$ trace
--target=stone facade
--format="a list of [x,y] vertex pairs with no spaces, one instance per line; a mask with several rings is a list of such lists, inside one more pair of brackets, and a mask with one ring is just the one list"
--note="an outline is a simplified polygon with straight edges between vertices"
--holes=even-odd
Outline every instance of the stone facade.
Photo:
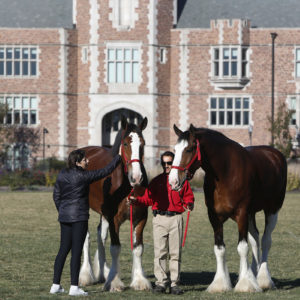
[[[281,102],[288,103],[288,99],[293,96],[297,98],[298,114],[300,107],[299,101],[300,79],[295,75],[296,49],[300,47],[300,28],[251,28],[251,21],[239,19],[229,20],[212,20],[210,28],[176,28],[177,1],[169,0],[137,0],[125,1],[128,5],[120,8],[118,0],[76,0],[74,4],[74,29],[51,28],[47,29],[0,28],[0,46],[36,45],[38,52],[38,74],[33,78],[0,76],[0,96],[15,95],[36,95],[38,99],[37,127],[46,128],[49,132],[46,136],[46,156],[66,157],[69,151],[77,147],[89,145],[101,145],[103,132],[103,120],[107,114],[120,109],[126,109],[148,118],[148,126],[144,132],[146,143],[145,155],[150,161],[156,158],[160,152],[172,148],[176,140],[173,130],[173,123],[183,130],[187,130],[191,122],[195,127],[208,127],[221,131],[231,138],[244,145],[249,145],[248,125],[253,125],[252,144],[270,144],[269,122],[267,118],[271,113],[271,88],[272,44],[271,33],[275,31],[278,35],[275,41],[275,110]],[[216,47],[225,48],[247,48],[247,74],[245,82],[229,81],[215,77],[214,68],[214,52]],[[132,83],[120,83],[108,82],[108,49],[133,48],[138,49],[139,57],[139,81]],[[210,100],[214,98],[249,98],[249,119],[247,124],[241,125],[228,124],[213,125],[211,120]],[[239,56],[238,65],[242,63]],[[295,133],[295,127],[290,128]]]

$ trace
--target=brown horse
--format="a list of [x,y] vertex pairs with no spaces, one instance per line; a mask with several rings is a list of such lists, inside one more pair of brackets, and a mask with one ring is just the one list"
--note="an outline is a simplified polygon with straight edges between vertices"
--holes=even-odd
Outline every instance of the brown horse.
[[[123,291],[124,285],[119,276],[119,256],[121,248],[119,236],[119,229],[122,223],[129,218],[130,213],[130,209],[126,204],[126,198],[133,189],[136,195],[143,194],[144,190],[148,183],[146,173],[142,162],[145,142],[141,131],[147,127],[147,118],[144,118],[139,126],[127,122],[126,118],[122,118],[121,124],[122,128],[118,133],[112,149],[93,146],[83,148],[89,161],[89,170],[98,169],[104,167],[114,156],[120,152],[122,153],[122,163],[113,171],[111,175],[90,185],[89,198],[90,207],[96,212],[100,214],[100,223],[98,227],[98,249],[95,256],[94,263],[94,270],[91,268],[89,256],[89,236],[88,234],[84,246],[84,258],[80,273],[80,277],[79,281],[81,285],[87,285],[92,283],[105,281],[104,290],[117,291]],[[134,206],[133,210],[134,242],[132,276],[132,281],[130,286],[134,289],[139,290],[151,289],[151,285],[144,275],[141,262],[143,250],[143,230],[147,220],[148,212],[147,207],[139,206]],[[108,229],[109,229],[111,240],[110,250],[112,258],[112,264],[110,270],[106,263],[104,246]],[[130,236],[128,232],[128,240]]]
[[[196,129],[191,123],[188,131],[182,132],[174,125],[175,132],[179,138],[175,147],[175,156],[169,178],[169,182],[173,189],[178,190],[182,187],[184,181],[193,177],[196,170],[200,167],[205,171],[204,186],[205,201],[207,206],[209,219],[213,228],[215,243],[214,250],[217,262],[217,270],[213,281],[208,288],[208,292],[219,292],[231,290],[231,283],[225,259],[225,245],[223,239],[223,224],[229,217],[237,223],[239,233],[237,250],[240,256],[240,269],[238,281],[234,290],[244,292],[273,288],[274,284],[268,270],[267,259],[271,244],[271,234],[276,225],[278,213],[284,201],[287,177],[287,165],[284,156],[274,148],[267,146],[244,147],[216,131],[203,128]],[[256,226],[255,215],[260,210],[264,210],[265,220],[265,228],[262,240],[262,256],[260,256],[259,241],[259,233]],[[247,258],[249,238],[253,254],[252,268],[249,268]]]

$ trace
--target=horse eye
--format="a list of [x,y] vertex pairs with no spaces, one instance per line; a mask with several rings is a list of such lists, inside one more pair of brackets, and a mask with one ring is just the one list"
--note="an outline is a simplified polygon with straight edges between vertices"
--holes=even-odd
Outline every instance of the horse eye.
[[186,152],[191,153],[193,150],[193,148],[188,148],[190,149],[186,149]]
[[124,146],[127,147],[129,145],[126,143],[124,143]]

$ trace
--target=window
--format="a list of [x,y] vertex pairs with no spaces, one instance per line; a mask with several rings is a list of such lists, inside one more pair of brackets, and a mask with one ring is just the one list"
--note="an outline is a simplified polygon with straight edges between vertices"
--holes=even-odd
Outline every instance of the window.
[[161,47],[160,49],[159,47],[159,61],[161,64],[165,64],[166,62],[166,49],[165,47]]
[[111,11],[109,15],[109,20],[113,21],[112,22],[112,26],[118,30],[119,31],[128,31],[135,27],[135,22],[139,19],[136,10],[139,6],[139,1],[137,0],[110,0],[109,3],[109,7]]
[[300,48],[296,49],[296,65],[295,69],[297,79],[298,78],[300,78]]
[[212,71],[212,78],[213,82],[219,86],[225,88],[231,87],[236,88],[240,88],[249,81],[247,77],[248,77],[248,48],[238,46],[234,47],[224,47],[222,46],[220,47],[213,48]]
[[0,97],[0,103],[6,105],[7,111],[2,121],[1,119],[2,124],[13,124],[32,125],[37,124],[37,97],[21,96],[8,96],[6,97]]
[[0,76],[13,77],[32,77],[37,76],[37,47],[0,47]]
[[137,83],[139,82],[139,59],[140,61],[139,54],[139,49],[135,48],[109,48],[107,53],[108,61],[108,83],[128,84]]
[[118,1],[119,11],[119,26],[126,27],[130,27],[131,23],[132,13],[132,0],[120,0]]
[[293,111],[291,120],[290,125],[297,126],[299,129],[300,123],[300,102],[298,98],[294,96],[288,98],[288,109]]
[[215,126],[248,126],[250,123],[250,99],[246,97],[211,97],[210,100],[210,125]]
[[8,149],[7,158],[5,162],[7,170],[11,170],[24,169],[29,167],[29,155],[30,153],[28,147],[25,145],[13,145]]

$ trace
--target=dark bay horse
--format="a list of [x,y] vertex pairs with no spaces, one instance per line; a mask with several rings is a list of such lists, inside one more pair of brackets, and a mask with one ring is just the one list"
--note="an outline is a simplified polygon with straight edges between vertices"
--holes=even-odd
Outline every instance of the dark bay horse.
[[[90,170],[102,168],[109,163],[115,155],[121,152],[122,162],[109,176],[90,185],[89,200],[90,208],[100,214],[100,223],[98,227],[98,249],[95,256],[94,263],[94,268],[91,267],[89,255],[89,235],[87,235],[83,250],[83,263],[81,268],[79,281],[81,285],[86,285],[98,282],[105,282],[104,290],[117,291],[123,291],[124,285],[120,278],[119,271],[119,256],[121,248],[119,236],[119,230],[121,225],[124,221],[129,219],[130,213],[130,209],[126,204],[126,198],[132,191],[137,195],[142,195],[148,183],[146,174],[143,163],[144,140],[142,132],[147,126],[147,118],[144,118],[138,126],[134,124],[128,123],[126,119],[122,117],[121,128],[116,137],[113,147],[110,149],[102,147],[91,146],[83,148],[89,161],[88,169]],[[133,206],[133,225],[134,229],[133,236],[134,240],[133,255],[132,281],[130,286],[136,290],[140,290],[151,289],[151,285],[144,275],[142,267],[143,241],[143,230],[147,220],[148,212],[147,207],[139,206]],[[104,246],[108,229],[110,233],[111,243],[110,250],[112,258],[112,264],[110,270],[106,263]],[[130,242],[130,235],[128,232],[128,239]]]
[[[179,190],[186,179],[192,178],[197,169],[201,167],[205,171],[204,186],[205,200],[208,212],[209,219],[214,231],[214,237],[215,243],[214,250],[217,262],[217,270],[213,281],[208,288],[208,292],[220,292],[227,291],[232,288],[225,258],[225,245],[223,239],[223,223],[230,218],[237,223],[239,232],[237,249],[240,259],[239,279],[235,287],[235,291],[243,292],[258,291],[275,287],[268,269],[267,259],[271,244],[271,234],[276,225],[278,213],[284,201],[287,177],[287,166],[285,158],[280,152],[270,146],[260,146],[244,147],[219,132],[203,128],[196,128],[191,124],[188,131],[183,132],[174,125],[174,130],[178,137],[172,169],[169,176],[169,182],[173,189]],[[263,250],[260,256],[259,235],[255,219],[255,214],[263,209],[265,217],[265,227],[261,244]],[[247,257],[248,251],[248,238],[252,247],[253,259],[251,269],[248,265]]]

